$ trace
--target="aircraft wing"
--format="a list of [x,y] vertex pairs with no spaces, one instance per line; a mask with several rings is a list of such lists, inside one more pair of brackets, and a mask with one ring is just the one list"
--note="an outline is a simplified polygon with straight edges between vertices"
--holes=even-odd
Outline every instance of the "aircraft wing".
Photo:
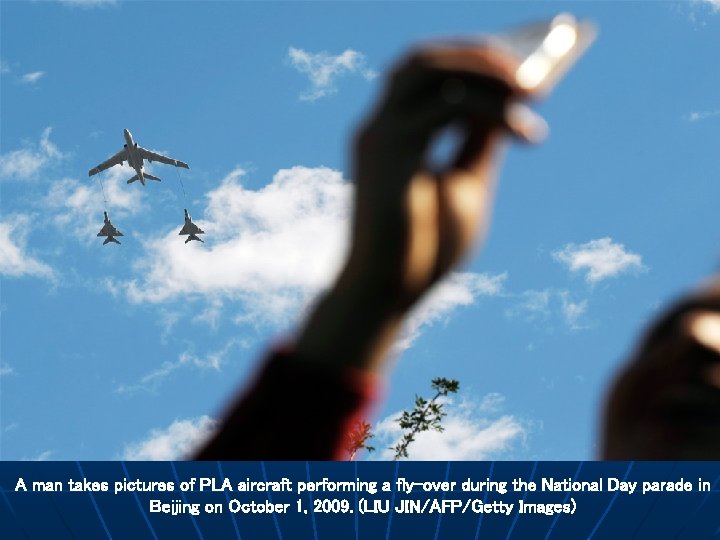
[[123,234],[110,224],[105,224],[101,230],[97,235],[98,236],[123,236]]
[[89,176],[91,176],[109,168],[115,165],[122,164],[122,162],[127,160],[126,154],[127,150],[124,148],[107,160],[101,163],[94,168],[89,170]]
[[189,169],[189,166],[185,163],[181,161],[153,152],[141,147],[136,147],[142,158],[151,161],[155,161],[174,166]]
[[203,232],[198,226],[193,223],[189,223],[191,224],[185,224],[181,230],[178,234],[181,235],[200,234],[204,234],[204,230]]

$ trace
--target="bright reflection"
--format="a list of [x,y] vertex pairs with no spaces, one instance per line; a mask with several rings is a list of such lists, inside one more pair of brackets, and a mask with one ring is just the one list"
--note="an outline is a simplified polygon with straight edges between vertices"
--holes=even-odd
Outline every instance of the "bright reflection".
[[525,60],[518,69],[516,73],[516,78],[517,82],[522,88],[531,89],[539,85],[549,72],[552,66],[550,59],[542,54],[535,53]]
[[575,27],[566,23],[561,23],[554,27],[545,39],[543,43],[543,48],[546,53],[552,57],[559,58],[568,52],[574,45],[577,39],[577,33]]
[[688,324],[688,328],[692,336],[700,343],[706,347],[714,350],[720,353],[720,314],[709,312],[705,312],[698,314],[694,314],[689,317]]
[[577,30],[572,22],[557,22],[545,38],[541,46],[522,63],[516,73],[516,79],[519,85],[526,89],[532,89],[539,86],[562,58],[566,54],[574,47],[577,41]]

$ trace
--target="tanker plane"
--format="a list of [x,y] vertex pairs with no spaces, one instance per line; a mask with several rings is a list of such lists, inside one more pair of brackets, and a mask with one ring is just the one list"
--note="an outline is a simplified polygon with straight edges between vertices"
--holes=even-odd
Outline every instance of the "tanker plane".
[[128,129],[124,129],[124,137],[126,142],[123,148],[116,154],[89,171],[89,176],[92,176],[115,165],[121,165],[125,162],[136,170],[136,174],[126,182],[129,184],[138,180],[145,186],[145,179],[160,181],[160,178],[154,176],[144,171],[144,159],[149,162],[156,161],[178,167],[189,169],[189,166],[183,162],[148,150],[138,145],[133,139],[132,135]]

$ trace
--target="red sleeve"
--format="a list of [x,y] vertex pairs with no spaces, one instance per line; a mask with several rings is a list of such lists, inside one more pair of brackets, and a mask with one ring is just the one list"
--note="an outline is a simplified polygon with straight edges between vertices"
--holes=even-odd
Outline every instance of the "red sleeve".
[[201,460],[335,460],[348,458],[345,443],[347,435],[367,411],[379,392],[380,380],[378,376],[343,366],[331,366],[298,360],[290,350],[274,353],[263,366],[253,384],[230,408],[216,434],[194,458]]

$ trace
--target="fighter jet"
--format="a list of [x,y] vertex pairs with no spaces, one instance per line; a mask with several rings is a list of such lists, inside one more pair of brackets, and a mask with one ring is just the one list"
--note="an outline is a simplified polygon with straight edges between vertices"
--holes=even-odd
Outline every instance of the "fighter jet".
[[104,213],[104,224],[101,230],[97,235],[98,237],[103,236],[108,236],[103,243],[104,246],[110,242],[112,242],[119,244],[121,243],[113,237],[118,236],[123,236],[123,234],[114,227],[111,222],[106,211]]
[[204,234],[204,231],[199,228],[198,226],[193,223],[187,209],[184,209],[185,217],[185,223],[183,227],[179,233],[179,235],[189,235],[185,242],[186,244],[192,240],[196,240],[200,241],[204,243],[202,239],[197,236],[197,234]]
[[89,171],[89,176],[92,176],[115,165],[122,165],[125,161],[138,173],[127,181],[128,184],[138,180],[145,186],[145,179],[160,181],[160,178],[154,176],[149,174],[143,170],[144,160],[150,162],[155,161],[188,169],[190,167],[185,163],[163,155],[152,152],[138,145],[133,139],[132,134],[125,128],[124,137],[126,142],[124,146],[120,151],[110,158]]

